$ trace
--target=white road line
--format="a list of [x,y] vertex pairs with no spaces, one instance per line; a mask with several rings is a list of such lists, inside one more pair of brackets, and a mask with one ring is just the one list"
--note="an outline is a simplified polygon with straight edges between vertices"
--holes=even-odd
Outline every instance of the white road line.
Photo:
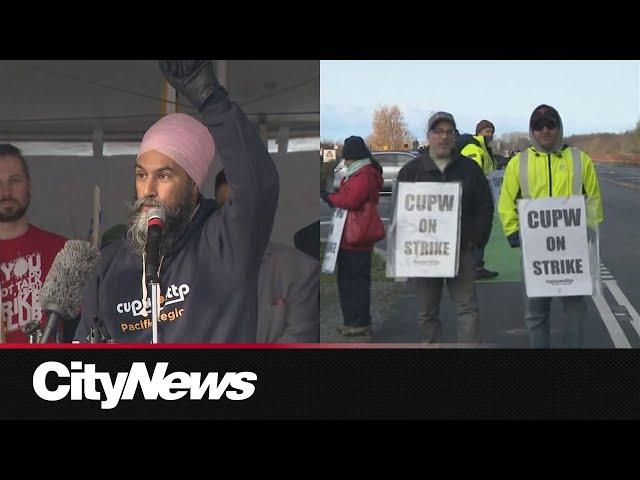
[[603,296],[599,295],[594,295],[593,298],[594,303],[616,348],[632,348],[621,327]]
[[640,190],[640,186],[637,185],[632,183],[618,181],[618,180],[609,179],[602,176],[602,180],[606,181],[613,184],[637,190]]
[[[593,295],[592,299],[609,334],[616,348],[632,348],[625,334],[610,307],[603,296]],[[640,316],[624,294],[613,277],[601,261],[601,272],[607,274],[602,276],[603,284],[607,287],[618,304],[626,307],[632,319],[631,324],[640,336]],[[377,247],[373,247],[378,255],[384,256],[385,252]],[[321,224],[329,224],[332,222],[328,221],[326,222],[321,222]],[[321,238],[321,241],[326,241],[326,239]]]
[[[603,295],[593,295],[593,300],[616,348],[631,348],[630,343],[623,330],[615,316],[624,317],[627,315],[619,313],[614,314]],[[632,317],[632,325],[640,336],[640,317],[637,312],[623,293],[615,279],[602,260],[600,266],[601,277],[602,283],[611,293],[616,302],[620,305],[626,307]]]
[[607,287],[618,304],[622,305],[628,310],[629,314],[632,318],[631,324],[640,336],[640,316],[638,313],[624,294],[615,280],[607,280],[603,282]]

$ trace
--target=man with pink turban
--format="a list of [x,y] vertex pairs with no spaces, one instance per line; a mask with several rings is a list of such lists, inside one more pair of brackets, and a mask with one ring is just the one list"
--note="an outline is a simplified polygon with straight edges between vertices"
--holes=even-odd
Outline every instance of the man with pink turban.
[[[152,338],[150,296],[145,280],[144,259],[148,223],[147,210],[160,207],[166,215],[160,246],[159,280],[161,292],[158,337],[159,343],[251,343],[256,341],[258,274],[262,257],[270,236],[278,200],[278,178],[275,166],[257,131],[236,104],[230,102],[226,91],[217,81],[210,61],[174,61],[160,61],[160,68],[169,82],[199,110],[202,122],[191,116],[180,113],[166,115],[148,129],[142,140],[135,167],[136,198],[130,207],[126,238],[110,244],[102,250],[102,260],[95,277],[86,288],[82,306],[82,317],[75,336],[76,340],[87,341],[96,322],[117,342],[149,343]],[[225,205],[219,209],[214,200],[204,198],[200,192],[216,153],[224,167],[233,192]]]

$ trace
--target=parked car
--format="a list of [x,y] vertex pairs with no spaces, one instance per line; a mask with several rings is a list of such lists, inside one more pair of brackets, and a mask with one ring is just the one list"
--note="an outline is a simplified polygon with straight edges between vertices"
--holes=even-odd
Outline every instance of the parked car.
[[[374,159],[379,162],[383,169],[383,184],[381,192],[391,192],[393,182],[396,178],[401,168],[407,163],[420,155],[418,151],[383,151],[379,152],[372,152]],[[334,170],[333,179],[328,179],[328,183],[332,183],[328,186],[328,190],[333,191],[338,189],[342,180],[346,175],[347,169],[343,158],[336,166]]]

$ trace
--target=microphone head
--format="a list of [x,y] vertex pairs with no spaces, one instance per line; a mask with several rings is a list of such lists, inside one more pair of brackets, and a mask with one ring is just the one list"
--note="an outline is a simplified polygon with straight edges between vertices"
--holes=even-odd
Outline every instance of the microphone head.
[[154,207],[149,209],[147,213],[147,221],[148,225],[158,224],[162,227],[164,226],[166,219],[166,214],[164,208],[160,207]]
[[52,310],[65,315],[69,318],[75,317],[79,312],[84,288],[86,283],[94,274],[100,259],[100,252],[87,241],[77,240],[68,240],[56,256],[40,291],[41,304],[45,310]]

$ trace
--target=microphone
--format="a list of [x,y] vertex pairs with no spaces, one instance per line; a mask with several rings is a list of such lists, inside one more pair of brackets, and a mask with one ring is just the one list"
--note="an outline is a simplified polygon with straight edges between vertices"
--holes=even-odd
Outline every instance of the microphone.
[[56,256],[40,292],[40,299],[44,309],[49,315],[48,320],[39,343],[46,343],[52,331],[54,331],[59,320],[68,320],[79,315],[83,291],[86,283],[94,274],[101,255],[89,242],[80,240],[68,240]]
[[166,219],[166,215],[164,209],[159,207],[154,207],[149,210],[147,214],[147,236],[145,248],[145,281],[147,284],[152,283],[158,283],[158,273],[160,262],[160,246],[162,238],[162,233]]

